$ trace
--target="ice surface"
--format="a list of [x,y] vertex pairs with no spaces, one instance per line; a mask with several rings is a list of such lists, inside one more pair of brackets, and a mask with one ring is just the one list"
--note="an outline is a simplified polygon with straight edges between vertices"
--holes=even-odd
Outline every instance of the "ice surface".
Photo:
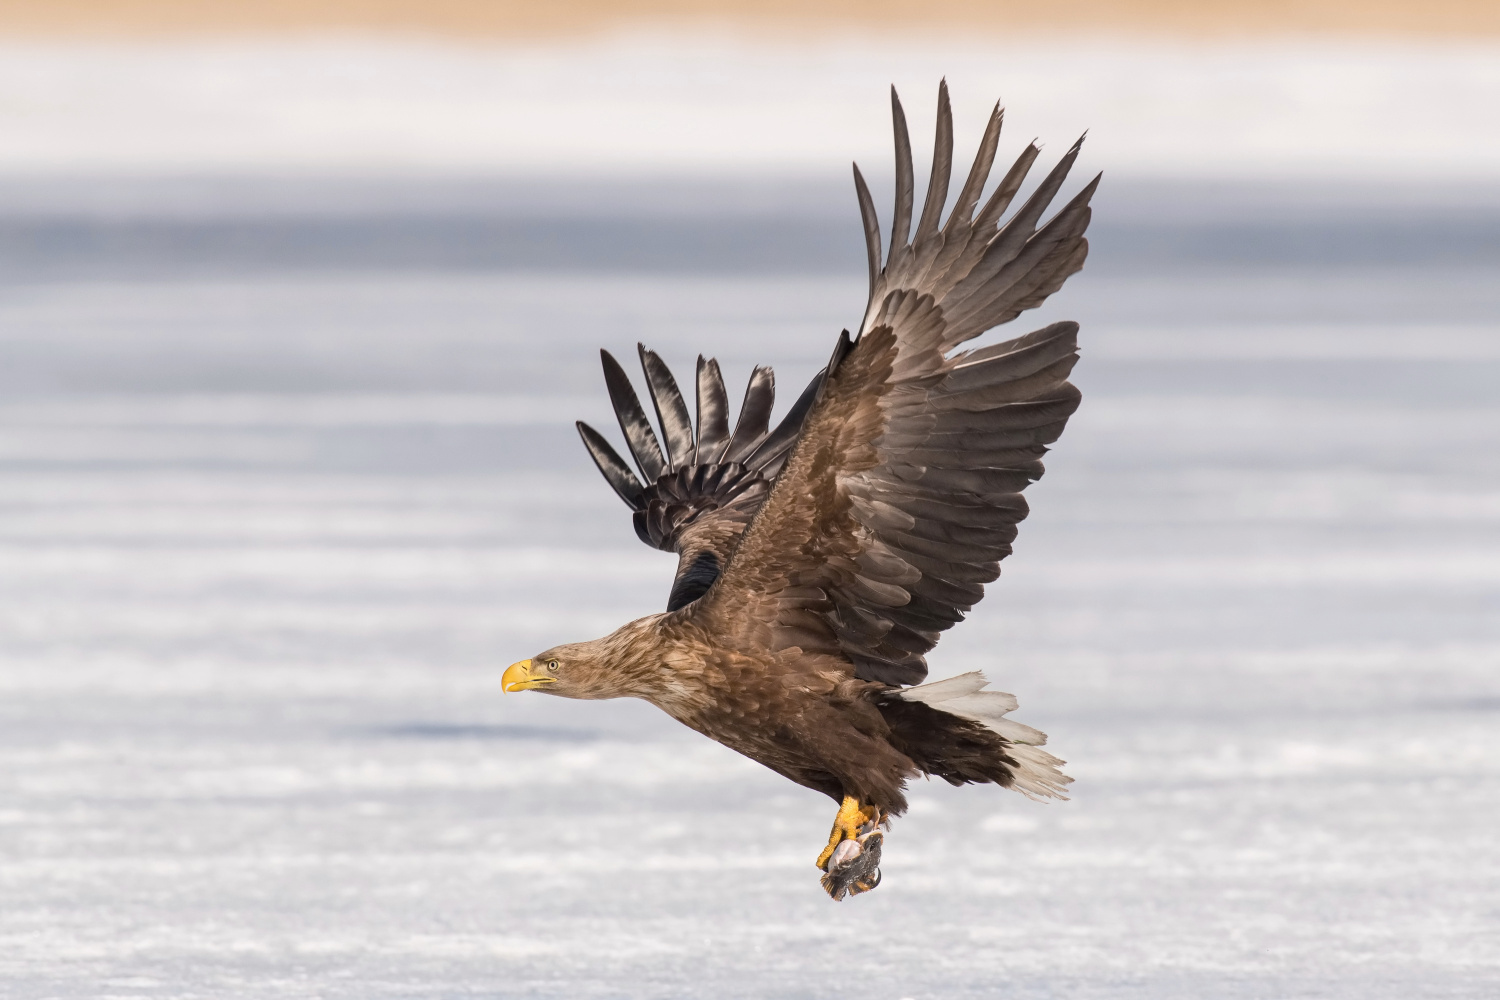
[[803,383],[863,303],[862,260],[796,273],[403,267],[147,269],[107,259],[0,284],[0,989],[12,997],[743,997],[1394,998],[1495,996],[1500,967],[1500,303],[1491,260],[1206,263],[1131,256],[1108,239],[1045,315],[1083,319],[1082,406],[1030,495],[1034,511],[989,598],[935,652],[934,677],[982,668],[1070,763],[1073,801],[1043,806],[1007,792],[921,783],[887,839],[880,890],[835,906],[822,895],[814,867],[834,806],[635,703],[579,703],[499,692],[503,666],[555,642],[594,636],[663,604],[673,561],[642,546],[575,439],[571,419],[610,427],[594,351],[647,341],[680,369],[703,349],[739,381],[755,361],[776,363],[784,393]]

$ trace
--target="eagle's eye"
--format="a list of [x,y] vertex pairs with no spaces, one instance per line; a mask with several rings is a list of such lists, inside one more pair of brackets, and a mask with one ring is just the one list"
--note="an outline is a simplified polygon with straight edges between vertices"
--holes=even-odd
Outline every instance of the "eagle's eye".
[[559,668],[559,662],[555,659],[547,661],[546,667],[549,672],[556,673]]

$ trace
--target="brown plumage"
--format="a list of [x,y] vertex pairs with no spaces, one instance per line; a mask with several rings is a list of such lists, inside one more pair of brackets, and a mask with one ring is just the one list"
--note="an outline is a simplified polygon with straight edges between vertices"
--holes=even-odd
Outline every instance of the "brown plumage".
[[1094,180],[1043,225],[1038,225],[1079,151],[1075,144],[1005,224],[1000,224],[1038,151],[1029,145],[975,216],[998,142],[1003,113],[995,107],[971,170],[946,222],[942,221],[953,149],[946,83],[939,91],[937,141],[927,198],[912,232],[913,172],[904,114],[892,91],[896,141],[896,205],[889,253],[883,261],[878,220],[858,167],[854,175],[869,253],[870,294],[858,337],[841,335],[829,363],[774,431],[768,425],[775,384],[769,369],[755,369],[734,431],[718,365],[700,358],[696,378],[697,431],[670,371],[644,347],[640,356],[665,446],[659,442],[622,368],[604,353],[606,383],[642,480],[596,431],[580,423],[580,433],[604,476],[632,508],[641,539],[680,556],[667,612],[638,620],[599,640],[556,647],[507,670],[505,686],[579,698],[643,697],[686,725],[843,804],[820,865],[830,895],[864,891],[878,882],[879,826],[905,809],[904,783],[919,774],[1012,787],[1034,797],[1059,796],[1067,779],[1038,732],[1004,717],[1016,703],[974,674],[926,685],[926,652],[981,599],[1028,510],[1020,491],[1043,474],[1041,459],[1080,402],[1067,378],[1076,358],[1076,323],[1061,323],[975,351],[957,347],[1041,302],[1083,265]]

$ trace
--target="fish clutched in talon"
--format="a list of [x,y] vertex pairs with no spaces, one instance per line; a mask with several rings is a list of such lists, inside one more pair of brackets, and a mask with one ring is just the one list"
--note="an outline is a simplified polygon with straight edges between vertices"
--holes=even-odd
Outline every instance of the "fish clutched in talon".
[[836,902],[846,895],[857,895],[875,889],[882,880],[879,867],[884,837],[879,828],[881,821],[880,811],[874,807],[862,807],[853,797],[846,797],[835,820],[828,844],[815,864],[827,873],[821,878],[821,885]]
[[501,689],[583,699],[628,697],[647,700],[678,721],[841,805],[827,844],[817,860],[823,886],[835,901],[879,886],[884,827],[907,809],[906,784],[924,774],[955,784],[990,783],[1036,798],[1064,797],[1063,762],[1042,750],[1046,735],[1006,717],[1018,704],[976,672],[929,683],[926,657],[944,632],[970,614],[1000,570],[1029,508],[1022,492],[1043,475],[1042,460],[1082,398],[1067,378],[1078,357],[1078,324],[1064,321],[978,348],[963,345],[1041,304],[1084,264],[1095,179],[1045,219],[1081,150],[1079,139],[1038,184],[1025,184],[1040,147],[1030,144],[994,184],[990,183],[1004,117],[998,104],[990,113],[972,167],[952,199],[953,123],[946,83],[940,85],[931,178],[918,216],[911,144],[904,109],[892,91],[896,200],[887,242],[865,178],[853,171],[869,270],[869,296],[854,328],[838,337],[828,363],[773,428],[775,382],[769,367],[754,369],[736,422],[718,362],[699,356],[693,386],[697,415],[660,355],[638,345],[656,427],[616,358],[601,351],[606,385],[634,467],[596,429],[578,424],[584,445],[610,486],[631,509],[635,531],[649,546],[677,554],[678,568],[663,612],[636,620],[597,640],[557,645],[508,668]]
[[884,835],[877,830],[856,841],[846,841],[841,847],[851,848],[844,859],[838,858],[838,851],[830,862],[828,871],[820,880],[823,887],[830,897],[836,901],[842,900],[846,894],[856,895],[873,890],[880,884],[881,874],[879,866]]

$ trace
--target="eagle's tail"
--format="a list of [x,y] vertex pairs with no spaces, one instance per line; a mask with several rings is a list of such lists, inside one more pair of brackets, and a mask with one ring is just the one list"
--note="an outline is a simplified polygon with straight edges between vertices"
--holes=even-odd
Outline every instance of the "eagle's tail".
[[1017,790],[1032,798],[1066,798],[1062,789],[1073,780],[1059,769],[1065,762],[1040,748],[1046,743],[1046,734],[1004,716],[1017,708],[1017,699],[1009,693],[983,690],[989,683],[980,672],[971,672],[941,681],[895,691],[879,706],[892,731],[890,741],[924,771],[956,784],[991,782]]

